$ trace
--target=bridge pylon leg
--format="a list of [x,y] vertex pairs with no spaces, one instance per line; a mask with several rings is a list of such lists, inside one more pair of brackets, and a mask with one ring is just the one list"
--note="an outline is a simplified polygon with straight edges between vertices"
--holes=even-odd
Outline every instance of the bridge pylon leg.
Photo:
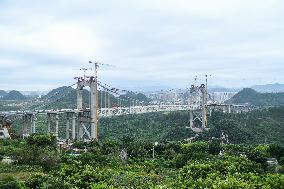
[[47,120],[48,124],[47,122],[48,128],[48,134],[52,133],[51,132],[51,116],[48,112],[47,114]]
[[76,115],[77,114],[73,113],[72,120],[72,139],[75,140],[76,138]]
[[191,129],[193,126],[193,114],[192,110],[189,110],[189,114],[190,120],[189,119],[190,125]]
[[56,114],[55,119],[55,135],[58,140],[59,132],[59,116],[60,115]]
[[58,112],[49,112],[51,113],[47,113],[48,125],[48,133],[53,134],[58,140],[59,132],[59,116]]
[[33,117],[33,114],[28,113],[24,113],[26,114],[23,114],[22,119],[23,121],[22,126],[23,124],[22,129],[22,133],[23,137],[26,137],[35,132],[33,132],[33,127],[35,127],[35,121]]
[[98,114],[97,110],[98,112],[97,89],[97,78],[91,78],[90,83],[90,110],[91,116],[90,114],[91,120],[90,119],[91,124],[91,128],[90,137],[92,139],[98,139],[97,130]]
[[27,131],[27,126],[26,117],[25,113],[22,117],[22,136],[24,137],[28,134]]
[[70,131],[69,133],[70,129],[70,119],[67,113],[66,126],[66,136],[65,137],[67,141],[70,137],[69,135]]
[[37,117],[36,119],[36,114],[32,114],[31,121],[32,121],[31,132],[32,133],[36,133],[36,123]]

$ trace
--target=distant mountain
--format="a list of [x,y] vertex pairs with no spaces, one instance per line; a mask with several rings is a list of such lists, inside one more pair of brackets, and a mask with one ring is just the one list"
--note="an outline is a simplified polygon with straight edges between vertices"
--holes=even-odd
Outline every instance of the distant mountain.
[[1,98],[7,95],[7,92],[3,90],[0,90],[0,98]]
[[127,93],[123,95],[120,95],[120,98],[125,100],[129,98],[133,100],[138,100],[136,101],[142,102],[142,101],[146,103],[147,103],[151,100],[144,95],[145,94],[139,93],[137,94],[131,91],[127,91]]
[[258,85],[257,85],[250,87],[258,92],[265,93],[271,93],[284,92],[284,84],[274,83],[274,84]]
[[57,88],[50,91],[50,92],[43,96],[42,97],[43,100],[47,100],[52,101],[61,99],[64,100],[71,100],[68,98],[63,98],[66,97],[70,97],[70,93],[72,97],[75,96],[71,94],[75,94],[76,96],[76,90],[71,87],[63,86],[58,88]]
[[227,101],[230,103],[246,103],[257,106],[284,106],[284,93],[260,93],[250,88],[245,88],[239,92],[230,99]]
[[[76,108],[76,102],[77,96],[76,89],[74,89],[71,87],[70,87],[65,86],[61,87],[54,89],[45,95],[40,99],[45,102],[43,107],[47,109],[62,109],[66,108],[67,109],[71,108],[72,109]],[[89,103],[89,93],[87,90],[83,90],[83,104],[85,105]]]
[[[54,89],[47,94],[43,96],[42,95],[41,101],[43,101],[45,105],[40,105],[41,108],[50,109],[71,109],[76,108],[77,98],[77,91],[71,87],[68,87],[65,86]],[[119,102],[117,98],[113,95],[107,93],[103,91],[98,91],[98,99],[99,107],[114,107],[118,106],[118,103],[121,103],[121,105],[125,106],[129,106],[129,98],[133,100],[144,101],[146,105],[149,100],[144,94],[140,93],[137,94],[133,92],[128,92],[124,95],[120,96],[121,101]],[[84,108],[89,106],[90,95],[88,90],[84,89],[83,92],[83,104]],[[38,105],[33,108],[38,109],[39,107]]]
[[2,98],[2,100],[25,100],[28,98],[26,97],[18,91],[12,90],[14,91],[11,91]]

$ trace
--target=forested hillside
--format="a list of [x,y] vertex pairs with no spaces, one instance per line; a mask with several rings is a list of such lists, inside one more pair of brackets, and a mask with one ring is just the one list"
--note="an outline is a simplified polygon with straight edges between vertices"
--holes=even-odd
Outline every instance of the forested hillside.
[[163,113],[159,112],[157,113],[153,113],[133,115],[128,115],[108,118],[104,118],[100,119],[99,125],[99,129],[100,137],[104,139],[105,138],[119,139],[125,136],[131,137],[136,140],[144,140],[153,142],[156,141],[180,141],[185,139],[194,134],[190,129],[185,128],[188,124],[189,117],[187,112],[167,112]]
[[[0,89],[0,111],[11,111],[26,110],[59,109],[77,109],[77,90],[71,87],[64,86],[52,90],[47,94],[39,98],[34,97],[34,98],[30,97],[28,98],[19,92],[17,91],[12,91],[8,93]],[[116,107],[120,104],[121,106],[125,106],[134,105],[140,105],[143,103],[145,106],[150,101],[144,94],[140,93],[136,93],[129,91],[127,91],[119,96],[118,95],[114,96],[114,95],[104,91],[98,91],[98,99],[99,107],[107,108]],[[83,107],[89,107],[90,94],[88,90],[84,88],[83,93]]]
[[[198,140],[209,140],[213,137],[218,138],[221,136],[221,131],[228,135],[230,142],[236,144],[250,144],[273,143],[284,144],[284,107],[275,108],[271,108],[262,110],[256,110],[248,113],[232,114],[227,114],[219,112],[213,112],[212,116],[209,119],[209,124],[210,130],[199,135]],[[188,126],[189,116],[187,112],[171,112],[169,113],[154,113],[135,115],[131,115],[100,119],[100,129],[99,127],[101,138],[113,138],[117,139],[127,135],[134,138],[136,140],[161,141],[180,141],[196,135],[189,129],[185,127]]]
[[258,106],[283,106],[284,104],[284,93],[259,93],[252,89],[248,88],[244,88],[243,90],[239,92],[235,95],[229,100],[228,99],[228,103],[237,103],[235,104],[243,103],[247,103],[251,105]]
[[[210,130],[199,135],[198,140],[209,140],[213,137],[218,138],[221,136],[221,131],[228,135],[230,142],[236,144],[250,144],[273,143],[284,144],[284,107],[275,107],[266,109],[253,111],[248,113],[232,114],[227,114],[220,112],[213,112],[211,117],[209,117],[209,124]],[[99,137],[102,139],[110,138],[115,139],[120,139],[126,136],[133,138],[134,140],[161,141],[182,141],[195,135],[190,128],[185,128],[189,126],[189,117],[188,112],[184,111],[179,112],[161,112],[133,115],[116,116],[107,118],[101,118],[99,121]],[[37,132],[43,133],[47,133],[47,124],[45,116],[42,115],[37,118]],[[59,127],[60,131],[59,135],[64,138],[65,136],[66,119],[65,114],[60,114],[60,118]],[[16,134],[20,134],[21,124],[21,119],[16,119],[13,124],[13,129]]]
[[[284,164],[284,147],[277,145],[266,145],[248,146],[242,145],[222,144],[217,140],[213,140],[209,142],[197,142],[189,144],[178,142],[165,142],[156,144],[146,141],[142,141],[132,140],[126,137],[121,140],[112,140],[108,139],[86,143],[82,142],[73,143],[72,147],[83,149],[85,151],[75,155],[73,150],[65,149],[60,152],[56,146],[56,140],[54,136],[44,135],[33,135],[24,140],[22,139],[11,141],[0,140],[0,160],[7,156],[11,157],[16,161],[12,164],[0,163],[0,189],[33,189],[37,188],[62,189],[75,188],[73,189],[85,188],[95,189],[104,188],[119,189],[134,188],[147,189],[151,188],[156,189],[166,188],[187,189],[220,189],[238,188],[247,189],[256,188],[279,189],[284,189],[284,183],[283,166]],[[270,165],[266,163],[267,158],[275,157],[279,161],[279,165]]]
[[[14,164],[7,165],[0,162],[0,188],[26,189],[31,188],[119,188],[185,188],[191,189],[216,188],[241,188],[245,189],[258,188],[283,189],[284,183],[283,167],[284,163],[284,107],[266,109],[253,111],[248,113],[232,114],[227,114],[220,112],[213,112],[209,120],[210,131],[199,134],[194,143],[188,144],[184,139],[196,135],[187,127],[189,118],[187,111],[162,113],[161,112],[135,115],[129,115],[105,118],[100,119],[99,128],[99,141],[84,142],[80,141],[72,144],[72,148],[83,150],[80,154],[67,148],[60,152],[56,146],[56,140],[54,136],[44,135],[33,135],[26,139],[6,140],[0,140],[0,158],[8,156],[15,160]],[[37,121],[37,132],[46,133],[46,124],[40,116]],[[220,136],[222,131],[228,136],[230,144],[221,144]],[[64,121],[60,121],[60,136],[64,138],[65,125]],[[276,158],[279,164],[267,164],[267,158]]]
[[[76,90],[71,87],[62,86],[51,91],[40,99],[45,102],[43,108],[50,109],[73,109],[77,107],[76,103],[77,95]],[[104,91],[98,91],[98,102],[100,107],[113,107],[118,106],[119,101],[118,100],[117,95],[116,97],[112,94],[108,93]],[[128,92],[125,94],[120,96],[121,101],[121,105],[125,106],[129,106],[130,102],[129,99],[131,99],[131,101],[136,100],[141,101],[139,102],[145,101],[145,105],[149,100],[146,96],[141,93]],[[89,101],[90,95],[88,90],[84,89],[83,92],[83,104],[84,108],[89,106]],[[38,106],[34,106],[35,109]]]
[[[47,94],[43,96],[40,100],[44,102],[43,103],[44,105],[40,108],[45,109],[75,109],[77,105],[76,104],[77,95],[76,90],[71,87],[68,87],[65,86],[61,87],[54,89]],[[85,105],[89,104],[89,91],[85,90],[83,90],[83,105]],[[37,106],[34,106],[35,109],[37,109]]]
[[234,114],[227,114],[219,112],[214,112],[212,116],[209,120],[209,125],[211,128],[208,133],[205,134],[209,137],[216,137],[220,136],[220,131],[223,130],[229,137],[229,141],[232,143],[237,143],[252,144],[271,143],[275,143],[284,144],[284,107],[275,107],[271,108],[259,110],[255,110],[251,112],[246,113]]

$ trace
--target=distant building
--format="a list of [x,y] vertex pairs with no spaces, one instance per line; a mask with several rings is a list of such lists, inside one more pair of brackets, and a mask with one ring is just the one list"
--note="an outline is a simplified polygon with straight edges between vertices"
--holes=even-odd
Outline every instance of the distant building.
[[234,96],[237,92],[213,92],[209,94],[210,98],[211,101],[219,103],[222,103],[228,100]]

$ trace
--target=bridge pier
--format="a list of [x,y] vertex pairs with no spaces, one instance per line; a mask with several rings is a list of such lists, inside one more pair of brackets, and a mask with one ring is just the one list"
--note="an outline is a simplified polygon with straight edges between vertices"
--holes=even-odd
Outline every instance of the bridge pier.
[[75,140],[76,138],[76,114],[74,113],[72,117],[72,139]]
[[60,115],[56,114],[55,119],[55,134],[56,138],[58,138],[59,130],[59,116]]
[[190,120],[189,119],[190,124],[190,128],[193,128],[193,114],[192,110],[189,110],[189,114]]
[[36,119],[37,121],[36,115],[34,112],[32,115],[32,120],[31,118],[32,124],[32,130],[31,128],[32,133],[36,133]]
[[83,86],[80,81],[79,83],[78,81],[76,92],[77,90],[77,108],[78,110],[82,110],[83,108],[83,94],[82,96],[83,92]]
[[[75,134],[76,118],[76,113],[74,112],[66,112],[66,137],[64,138],[69,139],[70,139],[70,135],[71,137],[71,139],[75,140]],[[73,130],[74,132],[74,137],[73,134]],[[70,127],[71,125],[71,129]],[[71,136],[70,134],[71,132]]]
[[98,118],[98,114],[97,91],[97,78],[91,77],[90,80],[90,105],[91,123],[91,127],[90,138],[93,139],[98,139],[97,126]]
[[70,137],[69,135],[70,131],[69,133],[70,129],[70,119],[67,115],[66,124],[66,136],[65,137],[67,141]]
[[59,116],[58,112],[49,112],[47,113],[48,127],[48,133],[53,134],[58,140],[59,126]]
[[22,117],[22,122],[23,120],[22,125],[22,134],[23,138],[27,137],[29,135],[28,130],[27,116],[25,113]]
[[23,124],[22,127],[22,133],[23,137],[30,136],[28,135],[32,134],[36,132],[36,119],[37,121],[36,114],[34,113],[26,113],[22,115]]

